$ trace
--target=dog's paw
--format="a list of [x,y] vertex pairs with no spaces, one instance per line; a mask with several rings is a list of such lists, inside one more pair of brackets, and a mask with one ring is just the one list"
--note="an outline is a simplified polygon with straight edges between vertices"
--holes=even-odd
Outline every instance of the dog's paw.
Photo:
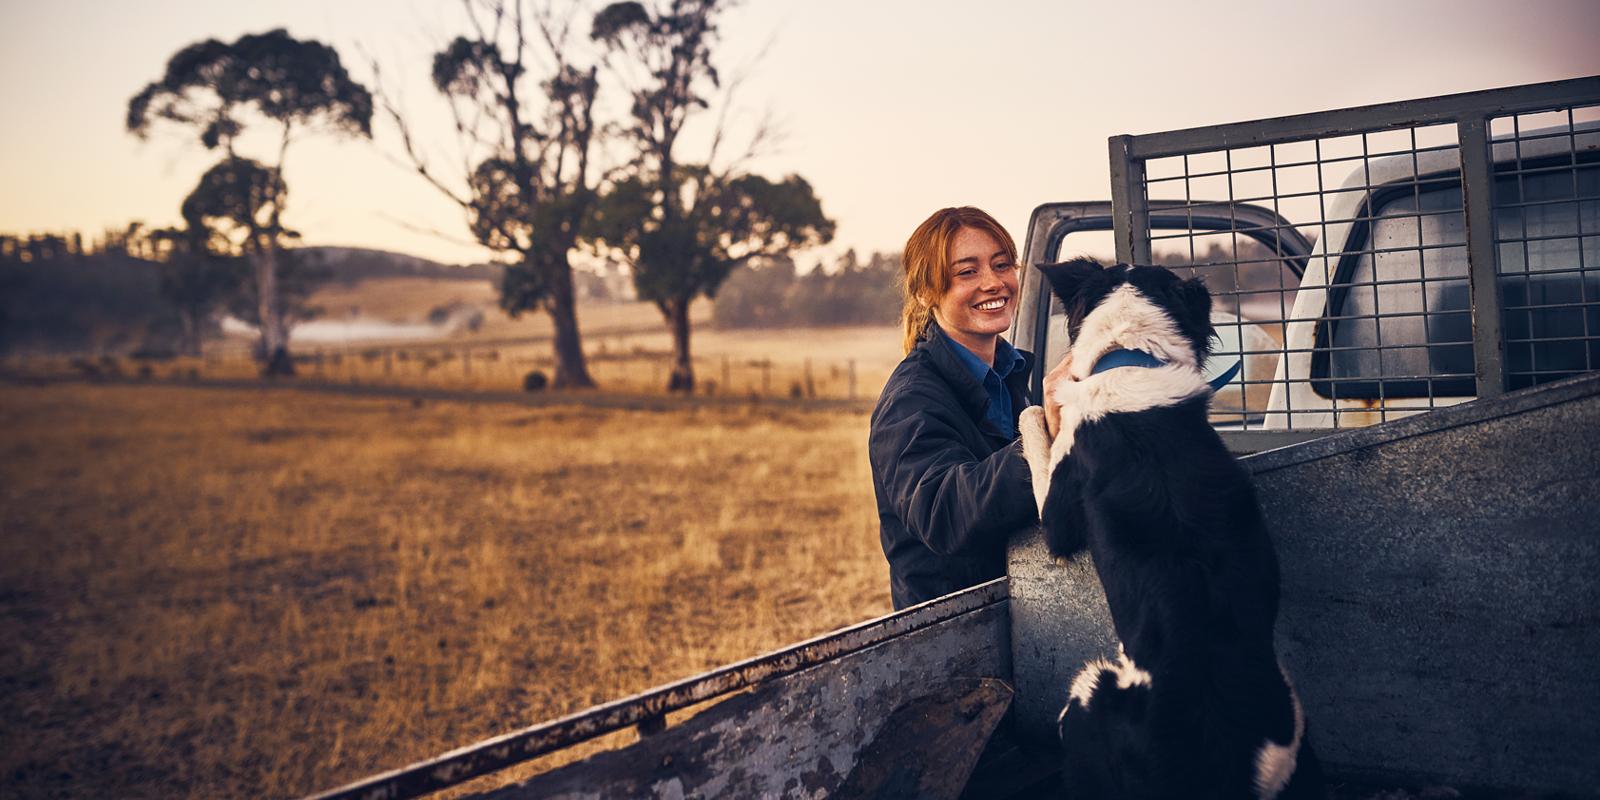
[[1023,455],[1029,467],[1032,484],[1038,510],[1042,513],[1044,502],[1048,492],[1050,473],[1051,442],[1043,408],[1037,405],[1028,407],[1021,412],[1018,422],[1023,448]]
[[1042,406],[1034,405],[1024,409],[1019,416],[1018,424],[1026,455],[1031,463],[1037,458],[1048,458],[1051,442],[1044,410]]
[[1052,520],[1055,524],[1048,523],[1043,526],[1046,545],[1056,565],[1061,566],[1071,562],[1077,554],[1087,549],[1087,540],[1082,529],[1082,519],[1075,523],[1058,520]]

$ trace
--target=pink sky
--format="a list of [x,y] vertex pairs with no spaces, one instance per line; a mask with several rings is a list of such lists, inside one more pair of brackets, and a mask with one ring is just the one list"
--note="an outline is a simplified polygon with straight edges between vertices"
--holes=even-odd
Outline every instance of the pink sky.
[[[1600,3],[1541,0],[1520,3],[1351,1],[1316,5],[1274,2],[876,2],[751,0],[726,15],[721,61],[730,70],[773,41],[740,96],[747,119],[769,108],[785,129],[784,146],[756,166],[770,175],[798,172],[810,180],[839,226],[837,243],[813,259],[844,249],[897,250],[910,230],[934,208],[960,203],[986,207],[1019,236],[1033,207],[1048,201],[1107,197],[1105,138],[1600,73]],[[122,129],[127,99],[159,74],[172,52],[205,36],[227,39],[280,26],[336,46],[358,79],[370,77],[359,47],[378,57],[398,80],[424,134],[441,153],[451,153],[448,122],[425,79],[431,50],[462,29],[458,3],[287,0],[270,4],[184,0],[135,4],[74,1],[24,4],[6,0],[0,30],[0,104],[8,118],[0,133],[0,230],[99,230],[139,219],[157,225],[175,222],[180,201],[213,158],[174,134],[140,143]],[[293,193],[289,221],[312,244],[345,244],[397,250],[449,262],[480,260],[485,253],[470,242],[459,210],[383,155],[397,151],[393,131],[380,124],[373,143],[306,139],[291,152],[287,175]]]

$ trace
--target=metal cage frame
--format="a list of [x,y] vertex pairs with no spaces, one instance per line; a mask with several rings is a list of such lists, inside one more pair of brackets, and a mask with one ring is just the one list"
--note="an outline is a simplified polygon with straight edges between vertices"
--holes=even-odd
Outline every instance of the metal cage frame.
[[[1508,390],[1499,247],[1507,242],[1496,237],[1495,147],[1516,143],[1519,187],[1522,173],[1522,131],[1508,140],[1490,136],[1493,120],[1550,111],[1568,110],[1568,137],[1574,137],[1570,109],[1600,105],[1600,75],[1567,80],[1141,135],[1117,135],[1108,140],[1111,186],[1111,220],[1117,261],[1128,263],[1153,263],[1152,226],[1165,209],[1163,201],[1150,199],[1150,184],[1170,179],[1147,177],[1147,164],[1158,159],[1184,157],[1184,181],[1203,176],[1188,175],[1187,156],[1233,152],[1246,148],[1295,144],[1346,136],[1361,136],[1365,160],[1367,135],[1411,129],[1413,157],[1418,151],[1415,133],[1418,127],[1454,126],[1455,144],[1429,150],[1458,148],[1463,206],[1474,389],[1478,399],[1499,396]],[[1291,420],[1286,430],[1246,430],[1225,432],[1231,448],[1248,452],[1310,439],[1333,432],[1327,428],[1297,428]],[[1579,264],[1585,233],[1579,228]],[[1574,194],[1574,204],[1594,199]],[[1575,176],[1578,168],[1575,143],[1572,169]],[[1225,172],[1231,182],[1235,171],[1231,164]],[[1579,267],[1580,289],[1586,271]],[[1325,163],[1318,152],[1317,170]],[[1424,180],[1416,173],[1413,183]]]

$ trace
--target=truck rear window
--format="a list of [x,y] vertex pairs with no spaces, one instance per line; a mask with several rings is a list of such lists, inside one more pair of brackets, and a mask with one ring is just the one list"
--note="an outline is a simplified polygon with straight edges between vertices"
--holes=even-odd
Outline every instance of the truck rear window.
[[[1460,185],[1448,183],[1420,191],[1413,187],[1373,193],[1375,212],[1354,227],[1329,292],[1329,313],[1320,326],[1312,368],[1312,387],[1320,396],[1350,398],[1472,396],[1475,392],[1465,227]],[[1569,160],[1553,164],[1524,163],[1518,173],[1497,175],[1495,204],[1508,388],[1520,388],[1593,370],[1600,361],[1600,166],[1589,164],[1574,169]]]

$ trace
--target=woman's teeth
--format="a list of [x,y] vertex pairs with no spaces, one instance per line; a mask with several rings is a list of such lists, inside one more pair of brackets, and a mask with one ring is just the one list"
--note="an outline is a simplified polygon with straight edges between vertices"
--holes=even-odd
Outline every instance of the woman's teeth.
[[1003,307],[1006,302],[1004,298],[997,299],[978,304],[976,308],[980,310],[989,311],[997,310]]

